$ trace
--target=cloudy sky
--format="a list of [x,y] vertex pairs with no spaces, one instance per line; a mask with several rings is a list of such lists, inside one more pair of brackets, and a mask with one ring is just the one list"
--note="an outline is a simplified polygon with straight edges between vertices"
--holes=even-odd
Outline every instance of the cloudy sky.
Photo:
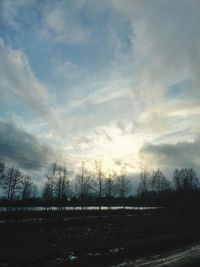
[[101,159],[105,168],[117,168],[120,162],[126,163],[129,173],[136,173],[144,166],[155,168],[159,167],[164,171],[178,167],[192,167],[200,171],[200,18],[200,0],[194,0],[76,0],[41,1],[37,0],[0,0],[0,158],[6,162],[18,165],[26,170],[39,170],[46,167],[53,159],[76,167],[81,161],[92,162],[96,159]]

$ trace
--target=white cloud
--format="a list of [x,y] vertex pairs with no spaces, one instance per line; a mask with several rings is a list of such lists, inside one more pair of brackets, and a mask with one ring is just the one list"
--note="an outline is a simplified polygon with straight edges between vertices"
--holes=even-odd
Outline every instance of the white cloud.
[[146,106],[146,111],[155,113],[156,108],[161,114],[166,113],[171,109],[176,109],[177,114],[186,106],[192,103],[186,103],[186,99],[174,107],[164,95],[168,89],[167,84],[172,83],[181,77],[186,77],[193,82],[189,89],[193,98],[191,99],[196,113],[199,102],[199,89],[200,82],[198,74],[200,70],[199,68],[200,58],[199,54],[200,34],[199,26],[200,20],[199,14],[200,6],[199,1],[159,1],[155,0],[151,1],[123,1],[112,1],[114,7],[121,13],[128,16],[133,26],[133,33],[132,40],[134,52],[137,63],[137,73],[136,90],[138,90],[141,98]]
[[[133,30],[132,38],[133,50],[136,67],[133,72],[136,79],[132,88],[133,96],[136,95],[135,101],[140,103],[143,109],[138,115],[137,123],[137,129],[143,135],[146,131],[152,133],[151,138],[146,140],[150,144],[166,133],[180,131],[181,135],[176,135],[176,142],[183,141],[183,135],[187,142],[199,134],[198,120],[197,118],[200,114],[199,103],[200,105],[200,95],[199,91],[200,81],[199,77],[200,67],[200,55],[199,51],[200,39],[200,18],[199,14],[200,10],[200,2],[196,0],[186,1],[170,1],[166,0],[162,1],[155,0],[149,1],[144,0],[138,1],[119,1],[113,0],[112,3],[115,10],[129,19],[132,24]],[[174,82],[181,91],[181,81],[186,79],[189,81],[187,92],[182,90],[181,94],[181,98],[170,89],[172,94],[171,98],[167,97],[167,93]],[[165,167],[170,164],[169,160],[160,162],[165,148],[161,146],[156,152],[157,157],[148,158],[148,161],[161,164]],[[168,147],[174,138],[173,134],[164,138]],[[172,161],[180,156],[178,146],[176,155],[176,148],[173,151],[175,155],[171,157]],[[185,133],[187,128],[194,129],[192,133]],[[186,158],[180,157],[180,162],[185,163]],[[143,155],[147,154],[147,149],[143,149]],[[195,156],[191,159],[195,162]],[[194,144],[191,149],[195,148]],[[185,145],[184,149],[188,148]],[[139,153],[138,157],[142,156]]]
[[22,11],[26,10],[25,14],[26,13],[27,15],[27,10],[33,5],[34,1],[32,0],[19,0],[15,1],[11,0],[2,0],[0,4],[1,13],[0,11],[0,13],[4,19],[6,23],[15,28],[15,29],[19,29],[21,25],[20,23],[23,16]]
[[[28,59],[21,51],[11,48],[1,41],[0,46],[0,71],[1,97],[8,98],[8,92],[13,98],[25,103],[41,116],[62,126],[49,129],[42,130],[39,137],[46,142],[54,141],[74,158],[91,157],[119,158],[121,153],[126,161],[132,161],[139,166],[140,156],[138,152],[145,142],[156,145],[165,141],[166,145],[158,149],[154,147],[151,151],[162,155],[167,146],[179,142],[188,142],[194,139],[200,132],[200,124],[198,120],[200,113],[200,93],[199,89],[200,55],[199,51],[200,43],[200,2],[196,0],[162,0],[128,0],[124,1],[116,0],[97,4],[92,1],[60,1],[46,2],[38,7],[39,15],[34,9],[32,17],[41,18],[41,23],[39,31],[46,39],[39,40],[40,44],[45,43],[55,52],[55,56],[63,56],[63,61],[55,62],[52,67],[54,74],[58,78],[52,86],[51,90],[59,93],[63,106],[56,105],[46,86],[37,79],[32,70]],[[92,42],[93,49],[102,33],[106,33],[102,42],[106,51],[111,51],[113,57],[101,73],[91,73],[80,66],[67,59],[68,47],[73,48],[73,52],[70,58],[77,59],[75,54],[77,46],[80,52],[88,53],[88,70],[92,67],[90,51],[81,46],[76,45]],[[4,17],[10,25],[14,26],[20,22],[18,15],[21,7],[15,10],[9,1],[4,1]],[[101,17],[105,19],[105,26],[97,22]],[[159,162],[159,156],[148,158]],[[24,6],[23,1],[18,0],[19,6]],[[148,149],[143,149],[143,153],[149,154]],[[51,85],[51,76],[47,83]],[[112,3],[113,11],[108,3]],[[69,88],[71,82],[74,88]],[[54,48],[59,49],[63,48],[57,52]],[[95,24],[91,24],[94,18]],[[185,81],[184,90],[182,90]]]
[[53,42],[58,43],[56,42],[76,44],[87,43],[90,38],[90,30],[82,24],[78,15],[79,11],[82,7],[82,5],[76,5],[77,1],[74,5],[74,7],[69,8],[66,1],[59,1],[45,6],[43,26],[41,30],[41,34],[49,39]]
[[68,60],[62,61],[55,61],[54,63],[53,74],[59,78],[62,78],[66,80],[73,80],[83,78],[84,75],[87,75],[87,70],[79,66],[67,59]]
[[24,53],[18,50],[12,49],[10,46],[6,45],[2,39],[0,39],[0,55],[1,59],[0,64],[0,87],[2,94],[5,92],[9,92],[13,102],[17,101],[24,105],[30,107],[33,111],[46,119],[55,125],[59,125],[59,110],[55,108],[54,104],[55,100],[49,93],[47,88],[36,78],[31,68],[28,60]]

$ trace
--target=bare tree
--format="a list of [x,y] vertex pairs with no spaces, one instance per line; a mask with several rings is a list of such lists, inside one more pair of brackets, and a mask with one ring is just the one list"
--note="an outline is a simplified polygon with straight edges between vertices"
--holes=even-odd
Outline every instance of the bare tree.
[[46,200],[44,201],[48,203],[48,207],[50,211],[52,209],[53,193],[53,189],[51,183],[47,180],[44,185],[43,191],[42,194],[44,200]]
[[197,176],[195,171],[191,168],[190,169],[184,168],[186,169],[175,169],[173,179],[176,190],[181,191],[191,191],[197,189],[199,185],[199,180]]
[[4,173],[5,169],[5,164],[4,163],[0,161],[0,175],[1,177]]
[[105,178],[104,185],[104,193],[106,197],[111,197],[115,195],[116,193],[116,185],[115,181],[116,177],[116,173],[112,171],[109,171],[106,176]]
[[147,169],[148,168],[145,168],[141,171],[140,176],[140,180],[137,192],[139,196],[140,195],[145,194],[149,191],[149,175],[150,175]]
[[16,197],[17,193],[19,193],[21,188],[22,174],[21,170],[19,168],[15,168],[11,167],[13,168],[9,168],[7,173],[4,177],[2,184],[2,187],[5,193],[8,200],[12,200]]
[[49,203],[50,204],[54,198],[58,201],[59,205],[59,208],[62,209],[63,201],[69,197],[70,193],[70,179],[71,171],[65,167],[54,163],[50,166],[47,176],[46,174],[47,179],[46,183],[45,183],[43,191],[43,195],[44,199],[48,201]]
[[116,185],[115,181],[116,175],[114,172],[109,171],[106,176],[104,182],[104,193],[106,198],[107,198],[109,208],[111,205],[111,199],[116,193]]
[[119,196],[122,200],[124,208],[125,208],[125,197],[127,196],[129,189],[130,182],[128,178],[127,180],[127,175],[126,166],[125,164],[121,164],[120,174],[117,178],[117,191]]
[[82,162],[80,170],[80,174],[78,174],[75,178],[75,189],[76,193],[80,199],[81,200],[82,210],[84,205],[84,202],[87,198],[88,197],[91,190],[91,176],[90,176],[88,171],[85,166],[84,162]]
[[57,166],[55,178],[55,195],[58,200],[62,200],[70,196],[70,179],[71,171],[65,167],[61,166]]
[[44,185],[43,192],[42,191],[43,198],[48,204],[48,208],[51,209],[52,209],[52,203],[54,198],[55,190],[55,181],[56,177],[57,165],[58,164],[54,163],[52,164],[51,164],[46,175],[46,181]]
[[30,176],[24,176],[22,177],[21,186],[22,184],[21,189],[21,198],[24,200],[30,198],[33,191],[33,182]]
[[5,164],[4,163],[0,161],[0,186],[2,182],[5,177]]
[[102,161],[98,160],[96,160],[95,163],[96,174],[97,182],[97,192],[99,204],[99,211],[101,211],[102,201],[103,185],[103,176],[102,165]]
[[170,188],[170,182],[168,180],[163,174],[160,170],[161,169],[157,169],[155,172],[154,170],[150,178],[150,186],[152,191],[157,193],[159,194],[165,192],[167,192]]
[[38,186],[34,183],[33,182],[32,189],[32,196],[33,198],[37,198],[39,194],[38,190]]

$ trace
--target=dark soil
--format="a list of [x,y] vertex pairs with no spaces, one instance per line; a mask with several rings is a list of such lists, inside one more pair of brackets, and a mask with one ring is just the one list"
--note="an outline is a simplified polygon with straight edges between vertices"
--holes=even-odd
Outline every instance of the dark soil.
[[64,219],[58,218],[45,219],[41,221],[10,222],[0,224],[0,266],[4,267],[19,266],[36,266],[93,266],[106,266],[141,257],[146,257],[154,254],[172,250],[179,247],[192,243],[200,241],[200,212],[196,211],[175,211],[164,209],[165,210],[144,211],[138,212],[132,211],[127,213],[119,212],[103,213],[100,218],[97,211],[90,216],[87,214],[81,214],[81,212],[75,216],[71,216]]

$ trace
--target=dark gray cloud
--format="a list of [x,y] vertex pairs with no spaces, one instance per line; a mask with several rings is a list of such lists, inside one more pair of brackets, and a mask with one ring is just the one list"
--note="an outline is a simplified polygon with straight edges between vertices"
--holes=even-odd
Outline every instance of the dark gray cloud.
[[187,167],[191,167],[198,171],[199,170],[200,172],[200,140],[198,139],[192,142],[179,142],[175,144],[160,144],[156,145],[152,144],[145,144],[140,150],[140,156],[147,159],[149,162],[149,164],[156,165],[159,167],[166,169],[172,169],[177,167],[180,168]]
[[35,170],[43,168],[48,166],[51,161],[51,157],[53,157],[53,153],[49,147],[41,144],[37,139],[37,138],[12,124],[0,121],[0,159],[6,163],[10,164],[14,163],[24,169]]

